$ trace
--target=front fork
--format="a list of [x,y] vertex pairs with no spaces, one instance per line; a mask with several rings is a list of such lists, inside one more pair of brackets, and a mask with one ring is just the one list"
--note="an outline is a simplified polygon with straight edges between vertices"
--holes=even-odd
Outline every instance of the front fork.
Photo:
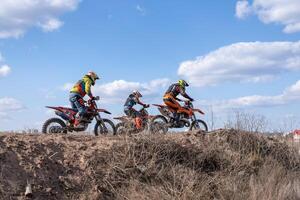
[[95,117],[96,121],[102,123],[103,123],[103,121],[100,115],[98,113]]
[[195,126],[199,126],[197,122],[197,118],[195,114],[193,114],[191,118],[192,122],[191,125],[192,127],[193,123],[196,123]]
[[95,118],[98,124],[99,123],[101,125],[105,132],[106,130],[107,132],[107,127],[106,127],[104,122],[102,118],[99,113],[95,116]]
[[193,114],[191,118],[192,122],[196,121],[197,119],[195,114]]

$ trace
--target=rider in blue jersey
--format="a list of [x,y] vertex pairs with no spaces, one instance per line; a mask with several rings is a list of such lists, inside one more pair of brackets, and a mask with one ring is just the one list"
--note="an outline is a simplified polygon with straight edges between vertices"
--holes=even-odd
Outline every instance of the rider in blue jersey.
[[142,96],[142,95],[138,90],[137,92],[136,90],[132,92],[127,99],[124,105],[124,113],[129,117],[135,118],[136,126],[139,130],[141,128],[142,124],[140,117],[140,112],[134,109],[134,106],[138,104],[146,108],[150,106],[141,102],[140,99]]

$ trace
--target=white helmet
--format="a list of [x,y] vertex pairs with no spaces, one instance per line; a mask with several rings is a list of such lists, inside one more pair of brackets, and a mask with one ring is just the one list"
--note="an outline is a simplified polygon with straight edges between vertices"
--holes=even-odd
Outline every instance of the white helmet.
[[98,75],[94,72],[93,71],[89,71],[87,74],[94,82],[98,79],[99,79]]
[[142,95],[138,90],[135,90],[131,93],[134,95],[140,98],[140,97],[144,97]]

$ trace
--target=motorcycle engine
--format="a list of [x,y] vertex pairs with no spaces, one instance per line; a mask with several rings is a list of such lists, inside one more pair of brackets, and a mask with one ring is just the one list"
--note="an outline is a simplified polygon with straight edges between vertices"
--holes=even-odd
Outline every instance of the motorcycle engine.
[[75,128],[76,131],[81,132],[85,131],[88,127],[88,123],[85,123],[83,128],[77,129],[79,128]]
[[188,115],[184,114],[183,113],[180,117],[179,123],[180,127],[180,128],[187,127],[191,127],[189,126],[191,125],[189,120],[188,117],[189,119]]
[[185,119],[181,119],[179,122],[179,124],[181,128],[186,127],[190,127],[190,123],[189,120]]
[[84,121],[87,123],[91,123],[93,120],[94,116],[91,114],[86,114],[84,117]]

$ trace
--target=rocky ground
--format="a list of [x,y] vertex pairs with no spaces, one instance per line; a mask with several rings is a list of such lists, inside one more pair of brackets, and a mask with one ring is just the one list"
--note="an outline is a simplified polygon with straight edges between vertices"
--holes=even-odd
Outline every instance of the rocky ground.
[[[276,199],[300,200],[300,156],[295,144],[291,145],[287,140],[279,137],[268,137],[263,135],[230,130],[219,130],[206,135],[190,133],[186,134],[148,135],[101,137],[78,135],[28,135],[20,134],[16,135],[6,134],[0,134],[0,199],[80,199],[84,200],[109,199],[205,199]],[[32,190],[32,196],[25,197],[25,188],[30,185]]]

